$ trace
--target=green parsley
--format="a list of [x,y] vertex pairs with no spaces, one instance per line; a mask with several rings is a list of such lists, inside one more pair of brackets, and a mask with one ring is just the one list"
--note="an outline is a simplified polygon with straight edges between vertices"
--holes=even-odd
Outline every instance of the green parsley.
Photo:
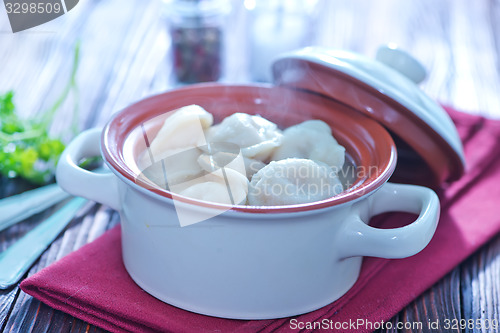
[[[72,73],[69,81],[61,95],[50,109],[43,113],[39,119],[35,120],[23,119],[18,116],[13,100],[15,92],[9,91],[0,97],[0,174],[9,178],[21,177],[35,184],[42,185],[50,182],[53,178],[57,162],[65,147],[61,139],[50,135],[49,129],[56,112],[61,106],[71,92],[77,93],[76,80],[76,74],[79,61],[79,44],[77,43],[74,53]],[[73,114],[73,133],[75,133],[77,115]],[[75,103],[75,114],[78,108]]]

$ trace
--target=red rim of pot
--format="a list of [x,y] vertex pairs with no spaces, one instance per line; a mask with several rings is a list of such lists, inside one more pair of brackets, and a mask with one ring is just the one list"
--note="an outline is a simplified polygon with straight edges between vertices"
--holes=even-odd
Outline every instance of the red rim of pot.
[[[375,121],[333,100],[311,93],[266,85],[227,85],[212,83],[192,85],[170,91],[144,99],[115,114],[104,128],[101,140],[101,150],[104,158],[110,167],[126,179],[144,188],[153,194],[202,207],[251,213],[288,213],[326,208],[355,200],[376,190],[387,181],[394,171],[396,163],[396,147],[389,133]],[[193,199],[176,194],[156,186],[140,177],[127,163],[124,152],[125,140],[133,137],[132,133],[139,130],[142,124],[155,117],[189,104],[198,104],[214,115],[215,124],[234,112],[242,112],[252,114],[260,114],[284,128],[308,119],[321,119],[329,124],[336,139],[345,147],[348,154],[356,166],[355,180],[350,188],[335,196],[321,201],[287,206],[248,206],[240,205],[232,206]]]

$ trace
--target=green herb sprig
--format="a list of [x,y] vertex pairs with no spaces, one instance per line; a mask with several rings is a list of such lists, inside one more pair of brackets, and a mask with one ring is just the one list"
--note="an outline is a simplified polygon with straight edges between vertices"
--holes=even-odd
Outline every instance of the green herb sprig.
[[[65,147],[62,139],[49,135],[49,129],[55,115],[71,92],[77,94],[76,75],[79,62],[79,43],[75,47],[71,77],[65,88],[52,107],[42,114],[40,118],[36,120],[22,119],[16,112],[16,108],[13,100],[15,92],[9,91],[0,97],[0,173],[9,178],[21,177],[35,184],[41,185],[50,182],[53,178],[57,162]],[[75,103],[75,112],[73,116],[73,131],[75,134],[77,115],[77,103]]]

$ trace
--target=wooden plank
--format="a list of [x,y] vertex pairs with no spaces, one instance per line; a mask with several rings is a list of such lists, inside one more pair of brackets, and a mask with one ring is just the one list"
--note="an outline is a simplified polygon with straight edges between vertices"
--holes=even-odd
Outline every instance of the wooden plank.
[[[6,249],[39,223],[46,217],[50,215],[53,210],[52,208],[42,213],[36,215],[1,232],[0,233],[0,252]],[[16,299],[19,291],[17,285],[7,290],[0,290],[0,328],[6,325],[7,319],[11,311],[11,306]]]
[[[387,333],[394,332],[428,332],[432,331],[437,332],[443,331],[443,325],[446,320],[455,318],[459,321],[462,317],[461,313],[460,280],[460,269],[458,267],[451,272],[405,308],[405,309],[389,321],[392,323],[390,328],[383,330],[378,330],[379,333],[383,332]],[[462,332],[459,330],[446,330],[446,332]]]
[[[25,328],[26,324],[23,324],[25,320],[26,316],[34,315],[38,315],[38,305],[32,302],[33,298],[23,293],[16,286],[17,298],[15,304],[12,306],[10,315],[5,325],[5,330],[10,330],[16,327],[19,328]],[[79,223],[79,219],[77,217],[70,225],[63,234],[61,238],[61,235],[40,258],[29,271],[28,275],[32,275],[48,265],[58,259],[58,254],[60,251],[60,246],[65,237],[71,237],[72,231],[71,233],[72,227]],[[89,205],[82,211],[84,213],[88,212]]]
[[463,306],[464,318],[471,320],[473,324],[468,323],[464,331],[469,332],[500,331],[500,325],[500,236],[496,238],[463,264],[461,272],[462,283],[461,292],[463,296],[464,308]]
[[165,54],[167,50],[167,42],[165,34],[160,34],[164,28],[165,24],[158,15],[159,11],[159,2],[152,2],[142,14],[144,19],[134,28],[134,32],[124,47],[125,56],[115,65],[116,76],[109,80],[107,89],[110,91],[103,99],[100,107],[102,111],[95,120],[95,124],[103,125],[107,122],[112,114],[127,106],[143,97],[151,92],[149,90],[157,69],[165,58]]
[[[68,228],[52,245],[42,256],[38,263],[28,272],[28,277],[66,255],[76,250],[83,245],[99,236],[109,228],[117,224],[119,220],[118,215],[114,213],[106,207],[100,207],[98,210],[92,209],[91,213],[87,214],[83,217],[76,219]],[[18,289],[18,298],[13,306],[12,311],[5,326],[5,330],[13,332],[31,330],[37,332],[52,331],[50,330],[59,331],[60,328],[64,327],[71,331],[86,330],[88,325],[81,321],[61,312],[47,306]],[[68,325],[71,321],[74,324]]]

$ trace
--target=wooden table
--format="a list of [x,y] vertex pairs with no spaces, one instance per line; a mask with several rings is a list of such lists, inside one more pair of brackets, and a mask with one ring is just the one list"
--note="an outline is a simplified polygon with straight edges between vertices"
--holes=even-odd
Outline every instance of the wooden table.
[[[81,40],[81,63],[78,74],[79,98],[79,121],[81,129],[103,125],[112,113],[143,97],[169,88],[170,65],[167,57],[169,42],[159,0],[109,0],[103,1],[87,0],[80,2],[74,10],[50,23],[16,34],[10,32],[4,8],[0,5],[0,92],[15,89],[17,107],[26,116],[31,116],[48,108],[56,99],[69,75],[73,47],[77,39]],[[317,43],[325,46],[348,49],[373,56],[378,45],[391,41],[414,54],[429,70],[430,74],[422,87],[432,98],[460,109],[500,118],[500,0],[424,0],[344,1],[324,1],[318,23]],[[500,319],[500,237],[496,237],[393,318],[393,322],[409,322],[439,319]],[[15,287],[0,293],[0,329],[7,332],[57,332],[102,331],[100,329],[42,304]],[[31,275],[96,238],[119,221],[118,214],[101,205],[89,205],[67,228],[29,271]],[[227,82],[242,82],[246,77],[244,37],[245,29],[245,11],[240,1],[234,1],[235,6],[230,20],[233,27],[230,35]],[[48,211],[0,233],[0,251],[5,249],[46,216]],[[59,132],[70,122],[75,100],[74,95],[64,105],[52,130]],[[17,184],[2,179],[0,197],[21,191]]]

